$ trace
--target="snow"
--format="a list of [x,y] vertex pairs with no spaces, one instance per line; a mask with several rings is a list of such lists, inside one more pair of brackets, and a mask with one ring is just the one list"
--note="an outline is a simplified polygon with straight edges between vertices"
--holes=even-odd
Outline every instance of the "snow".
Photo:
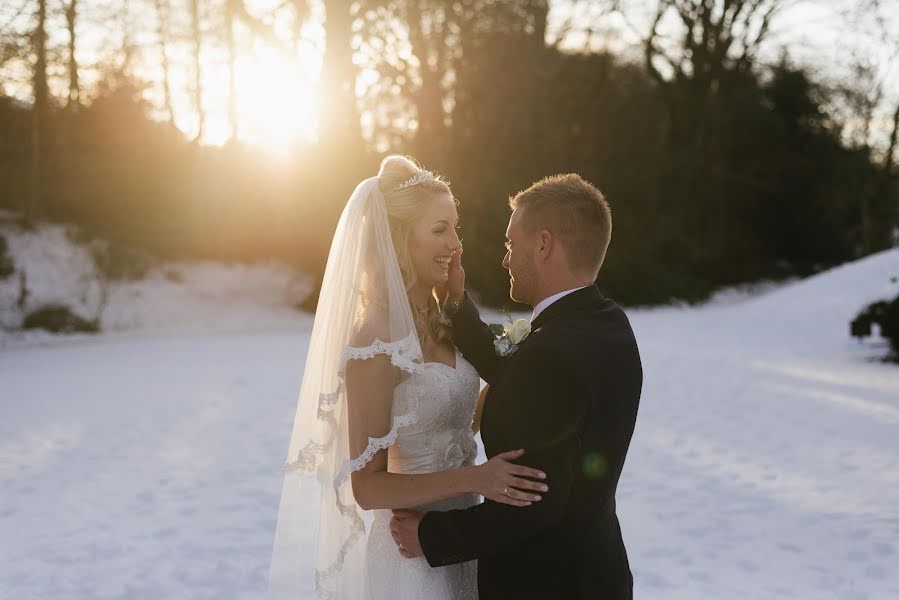
[[[92,251],[102,250],[102,242],[76,244],[71,226],[43,224],[30,231],[23,231],[12,223],[7,213],[0,212],[0,234],[6,238],[16,273],[0,282],[0,329],[0,347],[55,338],[43,332],[18,330],[26,314],[44,305],[63,304],[84,319],[98,318],[103,332],[149,331],[173,333],[275,329],[293,325],[298,317],[296,306],[312,292],[313,280],[279,261],[250,264],[223,264],[211,261],[180,261],[155,264],[141,280],[108,281],[102,276],[92,256]],[[18,306],[23,278],[27,289],[24,306]]]
[[[191,264],[164,265],[146,281],[123,285],[106,309],[114,330],[96,336],[0,335],[0,598],[246,599],[263,597],[286,448],[313,317],[294,311],[296,276],[278,265]],[[884,340],[855,341],[848,336],[848,322],[866,303],[898,293],[899,250],[891,250],[810,278],[750,294],[728,294],[704,306],[629,310],[641,349],[646,377],[639,418],[618,496],[618,510],[635,580],[635,597],[656,599],[739,598],[894,599],[899,591],[899,367],[876,360],[887,351]],[[182,284],[165,276],[166,269],[179,269]]]

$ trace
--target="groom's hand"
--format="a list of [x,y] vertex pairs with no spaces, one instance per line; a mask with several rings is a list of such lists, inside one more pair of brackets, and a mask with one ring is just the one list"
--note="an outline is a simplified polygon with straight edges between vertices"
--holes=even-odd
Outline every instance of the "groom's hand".
[[423,555],[423,551],[420,544],[418,536],[418,528],[421,521],[426,513],[412,510],[399,509],[393,511],[393,517],[390,524],[390,529],[394,540],[397,544],[401,555],[407,558],[415,558]]
[[438,291],[438,297],[441,298],[446,311],[451,314],[456,311],[463,298],[465,289],[465,274],[464,269],[461,264],[461,256],[464,249],[460,249],[453,253],[448,271],[448,279],[446,285]]

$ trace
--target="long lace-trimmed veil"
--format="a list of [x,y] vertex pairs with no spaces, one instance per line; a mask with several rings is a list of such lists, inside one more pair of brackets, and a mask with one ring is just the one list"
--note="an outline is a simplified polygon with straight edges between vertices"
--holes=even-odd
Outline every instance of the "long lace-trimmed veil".
[[349,456],[346,396],[343,383],[345,361],[386,354],[401,372],[416,373],[422,366],[422,353],[406,291],[391,238],[387,214],[377,176],[362,181],[352,194],[342,214],[332,242],[315,317],[285,468],[269,581],[269,598],[294,600],[309,593],[313,585],[318,597],[349,600],[364,599],[365,566],[364,553],[365,512],[354,501],[349,474],[365,465],[377,451],[393,444],[399,429],[418,420],[415,401],[392,414],[392,427],[383,437],[369,439],[368,448],[359,456]]

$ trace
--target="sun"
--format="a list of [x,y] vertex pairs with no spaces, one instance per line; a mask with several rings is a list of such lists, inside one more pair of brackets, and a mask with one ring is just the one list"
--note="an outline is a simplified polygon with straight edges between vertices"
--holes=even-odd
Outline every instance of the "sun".
[[237,89],[237,111],[241,139],[274,151],[283,151],[300,141],[314,139],[318,115],[317,84],[304,64],[284,52],[265,45],[258,45],[239,57],[235,66]]

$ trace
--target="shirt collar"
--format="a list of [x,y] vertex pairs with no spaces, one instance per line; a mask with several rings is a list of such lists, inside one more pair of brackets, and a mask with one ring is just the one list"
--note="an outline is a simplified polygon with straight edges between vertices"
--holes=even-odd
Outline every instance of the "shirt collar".
[[584,288],[589,287],[589,285],[570,289],[560,292],[546,298],[537,304],[534,308],[531,320],[532,323],[539,315],[542,312],[552,304],[558,300],[568,295]]

